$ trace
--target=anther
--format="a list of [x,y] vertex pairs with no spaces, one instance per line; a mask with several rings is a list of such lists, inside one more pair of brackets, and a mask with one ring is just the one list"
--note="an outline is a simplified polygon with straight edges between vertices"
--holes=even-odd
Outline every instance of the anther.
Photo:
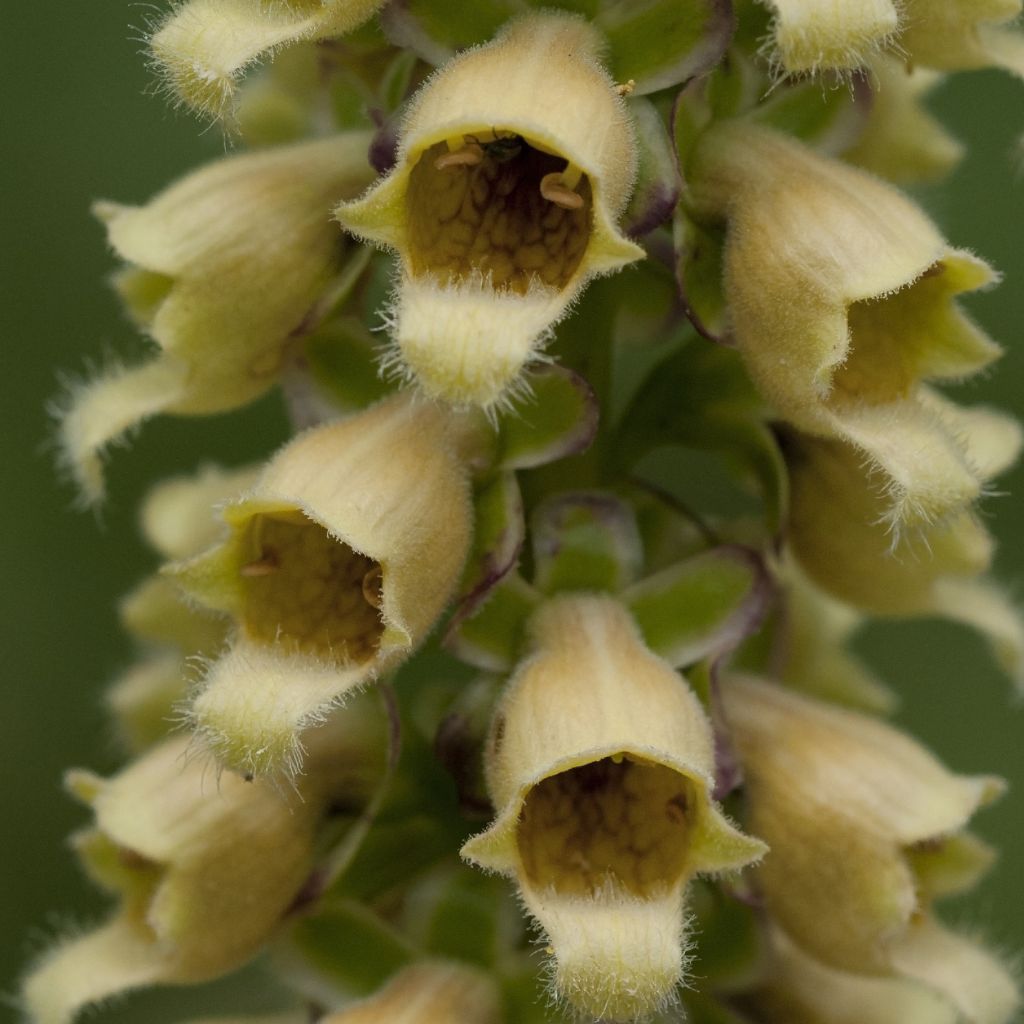
[[630,79],[625,82],[615,85],[615,91],[619,96],[626,97],[632,94],[636,87],[635,80]]
[[381,597],[382,569],[378,566],[374,566],[363,575],[362,584],[362,594],[367,603],[376,608],[380,609],[382,601]]
[[564,172],[552,172],[543,176],[540,183],[540,192],[544,199],[562,208],[569,210],[580,209],[584,204],[583,198],[566,184]]
[[474,166],[482,162],[484,154],[483,148],[478,143],[470,143],[457,150],[440,155],[434,161],[436,170],[445,170],[452,167],[467,166]]
[[280,566],[276,558],[272,555],[267,555],[241,567],[239,571],[240,575],[244,577],[255,578],[271,575],[279,570]]

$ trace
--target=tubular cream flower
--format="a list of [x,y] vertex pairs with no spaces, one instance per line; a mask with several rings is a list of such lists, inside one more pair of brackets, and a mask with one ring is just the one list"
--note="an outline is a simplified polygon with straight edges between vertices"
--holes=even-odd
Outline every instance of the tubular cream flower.
[[1024,36],[1012,24],[1022,13],[1022,0],[905,0],[904,20],[905,28],[899,40],[900,46],[911,62],[945,70],[964,70],[999,66],[1018,75],[1024,75]]
[[773,62],[789,73],[811,73],[827,70],[853,71],[864,65],[870,57],[890,45],[899,28],[899,11],[892,0],[766,0],[774,11],[773,44],[770,53]]
[[149,41],[153,59],[173,95],[182,103],[215,120],[232,113],[237,83],[248,67],[282,47],[302,41],[326,39],[346,34],[371,18],[385,0],[199,0],[179,0],[168,16],[161,22]]
[[153,360],[134,367],[115,369],[74,388],[59,431],[63,457],[87,500],[96,502],[102,495],[101,452],[130,428],[156,413],[201,415],[233,409],[258,397],[272,385],[314,304],[343,267],[347,246],[329,220],[330,207],[340,197],[357,194],[373,176],[366,159],[369,134],[352,133],[264,152],[229,157],[195,171],[140,208],[101,203],[95,209],[107,226],[110,245],[129,265],[116,276],[115,285],[133,317],[162,350]]
[[929,962],[928,949],[955,948],[962,941],[941,929],[927,915],[932,897],[969,888],[991,863],[993,851],[963,830],[975,811],[1002,793],[1003,782],[991,776],[954,776],[910,737],[872,718],[799,696],[776,685],[735,676],[722,683],[721,694],[730,734],[743,768],[748,800],[750,829],[769,843],[769,852],[756,871],[767,909],[796,943],[827,966],[860,974],[895,975],[919,980],[955,1001],[968,1020],[1002,1022],[1016,1003],[1015,985],[1002,969],[990,963],[989,980],[998,985],[998,1001],[1006,1013],[991,1014],[975,1003],[987,997],[970,989],[966,977],[946,977]]
[[126,989],[157,983],[191,984],[225,974],[247,962],[269,940],[307,879],[313,865],[317,829],[333,798],[342,791],[348,800],[368,799],[373,783],[365,784],[366,745],[381,734],[363,708],[310,736],[309,772],[297,781],[297,793],[290,797],[266,780],[248,784],[232,774],[213,780],[203,759],[189,756],[189,737],[179,736],[166,741],[108,781],[81,770],[69,773],[67,786],[95,810],[95,826],[77,834],[72,841],[94,881],[121,897],[121,907],[108,922],[92,932],[57,945],[24,981],[23,1002],[34,1024],[61,1024],[71,1019],[80,1008]]
[[210,667],[202,688],[189,709],[193,724],[224,765],[247,774],[297,769],[301,753],[297,732],[320,718],[348,692],[402,662],[425,637],[452,595],[470,544],[471,516],[466,473],[452,451],[448,418],[433,404],[405,395],[392,397],[358,415],[302,433],[271,460],[248,495],[222,509],[231,536],[207,553],[169,568],[180,584],[204,605],[230,614],[236,625],[230,651]]
[[809,434],[846,440],[857,447],[884,478],[891,504],[885,515],[894,526],[932,522],[968,505],[981,491],[982,479],[960,437],[960,414],[953,405],[936,403],[922,390],[922,380],[961,380],[991,363],[1001,352],[953,303],[955,295],[993,283],[995,275],[983,262],[963,251],[950,249],[927,218],[896,191],[866,173],[817,155],[789,138],[750,124],[729,121],[708,131],[698,143],[688,178],[698,212],[727,221],[724,276],[734,336],[756,385],[782,417]]
[[[223,617],[186,600],[179,587],[164,575],[156,574],[146,579],[121,601],[120,614],[123,626],[144,648],[143,656],[114,682],[106,693],[106,703],[118,723],[120,733],[130,749],[139,750],[166,734],[173,720],[175,705],[186,696],[190,656],[215,657],[226,641],[228,629]],[[228,471],[206,465],[194,476],[169,479],[151,489],[142,506],[140,518],[145,539],[165,559],[183,559],[195,556],[218,541],[227,529],[216,508],[254,484],[258,472],[250,467]]]
[[405,968],[395,975],[382,990],[350,1007],[322,1018],[320,1024],[500,1024],[503,1018],[494,982],[483,973],[466,965],[439,961],[425,961]]
[[670,1001],[683,973],[686,948],[684,899],[687,883],[696,873],[730,871],[760,858],[765,846],[735,830],[712,801],[714,758],[712,730],[697,698],[671,666],[646,649],[629,614],[613,599],[592,595],[571,595],[554,599],[540,608],[531,623],[531,653],[519,666],[496,710],[487,752],[487,782],[498,815],[488,830],[465,843],[462,856],[480,866],[514,877],[526,907],[547,933],[554,958],[554,983],[557,993],[581,1011],[607,1020],[632,1020],[649,1014]]
[[396,362],[430,395],[455,403],[489,407],[497,403],[592,276],[612,272],[641,257],[644,251],[621,234],[615,223],[631,193],[637,165],[635,134],[621,97],[597,60],[600,44],[596,30],[578,17],[562,13],[534,13],[508,23],[493,42],[464,52],[439,71],[415,96],[403,125],[396,167],[361,199],[338,206],[336,217],[352,234],[399,251],[402,272],[391,312]]

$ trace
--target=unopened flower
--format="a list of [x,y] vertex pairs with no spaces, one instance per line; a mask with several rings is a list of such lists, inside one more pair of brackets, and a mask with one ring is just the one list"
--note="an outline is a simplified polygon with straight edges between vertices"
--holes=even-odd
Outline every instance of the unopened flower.
[[921,384],[927,380],[961,380],[997,359],[1000,349],[955,306],[955,295],[991,284],[996,278],[988,266],[969,253],[949,248],[929,219],[891,187],[860,170],[820,156],[783,135],[741,122],[724,122],[701,138],[687,176],[699,215],[726,220],[724,280],[734,336],[756,385],[784,419],[812,435],[842,439],[857,447],[883,479],[890,499],[886,517],[895,527],[938,520],[975,500],[984,483],[960,435],[960,413],[949,403],[939,406]]
[[96,502],[102,495],[101,453],[133,426],[158,413],[201,415],[233,409],[258,397],[273,384],[306,317],[343,265],[348,246],[330,221],[329,210],[339,198],[357,194],[373,176],[366,157],[369,135],[352,133],[263,152],[228,157],[189,174],[141,208],[100,202],[95,209],[107,226],[110,244],[127,265],[115,278],[115,286],[135,321],[153,338],[161,352],[139,366],[112,369],[73,389],[59,430],[63,457],[87,500]]
[[430,79],[413,100],[402,128],[396,168],[358,201],[343,203],[335,212],[342,225],[357,236],[398,250],[402,267],[391,314],[396,363],[430,395],[455,403],[492,406],[499,401],[589,280],[640,258],[644,252],[615,227],[632,189],[637,163],[635,133],[615,84],[598,62],[598,32],[577,16],[550,12],[530,14],[507,24],[493,42],[459,55]]
[[248,784],[230,773],[214,780],[204,759],[189,756],[190,737],[180,736],[165,741],[108,781],[81,770],[68,774],[68,788],[93,808],[96,824],[74,836],[74,845],[92,879],[120,898],[120,906],[107,924],[56,946],[24,981],[24,1005],[34,1024],[63,1024],[84,1006],[130,988],[157,983],[192,984],[225,974],[247,962],[271,937],[307,879],[314,861],[318,827],[332,800],[342,793],[349,802],[368,799],[382,766],[367,749],[382,736],[368,707],[359,707],[306,738],[311,748],[307,773],[296,781],[297,793],[288,793],[264,780]]
[[[167,733],[173,721],[175,705],[185,697],[190,677],[189,658],[216,656],[226,640],[228,629],[223,617],[188,600],[174,582],[159,573],[145,579],[122,600],[119,610],[123,627],[143,647],[139,660],[118,677],[106,693],[106,704],[115,717],[121,737],[132,750],[140,750]],[[197,555],[217,541],[227,531],[216,507],[250,487],[258,475],[252,467],[229,471],[206,465],[194,476],[169,479],[152,488],[143,503],[140,518],[144,538],[163,559],[184,559]]]
[[500,1024],[503,1018],[495,984],[487,975],[467,965],[440,961],[424,961],[400,970],[380,991],[350,1007],[322,1018],[320,1024]]
[[155,63],[176,99],[206,116],[216,119],[231,114],[237,83],[248,67],[284,46],[307,40],[327,39],[347,33],[372,17],[384,0],[282,0],[268,3],[264,0],[180,0],[151,36],[150,49]]
[[224,542],[199,557],[172,566],[174,577],[199,602],[230,615],[235,625],[230,651],[210,666],[202,688],[189,709],[192,722],[223,764],[248,774],[295,769],[301,754],[297,734],[353,689],[402,662],[425,637],[453,594],[468,548],[472,524],[466,472],[453,451],[448,419],[438,407],[407,395],[392,397],[355,416],[305,432],[277,453],[248,494],[222,509],[230,534]]
[[[963,831],[973,812],[1002,793],[1002,781],[991,776],[954,776],[914,740],[879,720],[787,692],[783,687],[748,678],[732,676],[720,686],[725,716],[745,777],[749,829],[768,843],[769,851],[757,870],[758,883],[769,913],[798,945],[826,965],[852,973],[901,976],[922,981],[955,1001],[969,1003],[976,997],[956,989],[966,979],[944,976],[929,963],[925,950],[957,942],[928,917],[932,898],[969,887],[992,861],[991,849]],[[993,963],[989,974],[1001,984],[1000,1000],[1008,1010],[1016,1003],[1015,987],[1005,971]],[[963,1007],[966,1019],[1002,1022],[1005,1017]]]
[[683,974],[686,949],[685,888],[695,873],[730,871],[760,858],[765,846],[735,830],[712,801],[714,756],[711,728],[697,698],[673,668],[646,649],[629,614],[613,599],[595,595],[566,595],[543,605],[532,620],[530,654],[521,662],[497,708],[487,751],[487,785],[498,816],[489,828],[463,846],[463,856],[482,867],[514,877],[526,907],[547,934],[554,960],[555,992],[583,1012],[611,1021],[644,1017],[670,1001]]

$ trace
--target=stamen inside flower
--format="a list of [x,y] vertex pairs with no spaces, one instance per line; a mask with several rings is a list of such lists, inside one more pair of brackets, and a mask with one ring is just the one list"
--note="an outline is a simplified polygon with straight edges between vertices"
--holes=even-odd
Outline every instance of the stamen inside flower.
[[319,524],[297,511],[255,514],[247,523],[245,541],[251,552],[251,559],[238,570],[243,581],[244,607],[242,618],[245,630],[251,637],[267,643],[282,643],[293,651],[327,657],[337,661],[362,662],[373,656],[384,628],[379,613],[382,570],[378,564],[329,535]]
[[546,778],[532,789],[521,812],[517,833],[519,851],[528,877],[537,888],[551,888],[563,895],[593,895],[608,883],[635,896],[648,897],[675,883],[683,873],[687,864],[692,784],[684,776],[668,767],[628,757],[605,758]]
[[584,256],[591,229],[591,188],[586,176],[566,159],[536,148],[518,134],[500,129],[440,142],[426,151],[411,172],[407,195],[411,270],[415,274],[432,274],[445,283],[465,277],[481,277],[493,286],[524,294],[535,281],[561,290],[571,279]]

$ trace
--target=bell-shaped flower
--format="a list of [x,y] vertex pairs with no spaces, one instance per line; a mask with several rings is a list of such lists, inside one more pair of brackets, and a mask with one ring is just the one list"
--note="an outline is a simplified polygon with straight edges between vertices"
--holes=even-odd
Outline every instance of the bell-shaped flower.
[[[927,916],[932,898],[969,888],[992,862],[992,850],[963,830],[975,811],[1002,793],[1003,781],[990,776],[953,775],[912,738],[876,719],[801,696],[774,684],[736,675],[721,682],[721,698],[729,733],[744,773],[750,831],[767,841],[770,850],[757,869],[757,879],[767,910],[797,944],[822,963],[847,972],[916,978],[954,999],[967,1002],[976,997],[954,991],[961,979],[947,979],[928,966],[927,949],[949,936]],[[1005,993],[1014,993],[1014,985],[1001,969],[995,971]]]
[[782,418],[810,434],[843,439],[856,446],[885,483],[891,501],[885,517],[895,526],[932,522],[966,506],[980,494],[983,481],[961,437],[961,416],[955,406],[933,402],[921,386],[924,380],[959,380],[981,370],[1001,352],[955,305],[955,295],[993,283],[994,273],[973,255],[949,248],[931,222],[897,191],[867,173],[819,155],[783,135],[743,122],[725,122],[702,135],[687,174],[698,215],[727,222],[723,278],[733,333],[754,382]]
[[270,460],[250,492],[221,510],[230,535],[210,551],[169,568],[179,583],[201,604],[228,614],[235,624],[229,651],[211,665],[189,711],[190,720],[223,765],[250,775],[297,768],[302,754],[297,734],[361,684],[398,665],[423,640],[451,598],[467,554],[472,527],[467,474],[454,451],[451,421],[439,407],[410,395],[398,395],[351,417],[302,433]]
[[493,41],[460,54],[428,80],[413,99],[402,127],[395,168],[360,199],[338,206],[336,217],[352,234],[398,251],[401,268],[390,316],[394,364],[432,396],[454,403],[490,407],[504,400],[518,376],[591,277],[616,270],[643,255],[643,250],[623,236],[615,224],[629,197],[636,172],[637,154],[633,125],[611,78],[598,62],[599,33],[581,18],[561,12],[532,13],[508,23]]
[[501,1024],[503,1018],[495,982],[484,973],[465,964],[443,961],[421,961],[399,971],[381,990],[351,1006],[321,1018],[320,1024]]
[[[1019,682],[1024,678],[1024,625],[1012,602],[981,575],[991,566],[995,543],[977,516],[963,511],[943,521],[895,535],[885,522],[887,496],[856,450],[847,444],[788,433],[783,444],[792,487],[788,538],[798,562],[819,587],[843,601],[871,613],[892,616],[941,615],[973,627],[987,637],[1004,669]],[[979,478],[986,482],[1012,463],[1020,446],[1020,429],[1014,421],[985,409],[959,410],[960,438],[968,447]]]
[[944,70],[962,70],[999,67],[1024,76],[1024,35],[1013,23],[1021,16],[1022,0],[905,0],[903,15],[904,28],[899,39],[899,47],[911,63]]
[[59,430],[63,458],[87,500],[96,502],[102,495],[101,453],[133,426],[158,413],[204,415],[236,408],[258,397],[274,383],[314,306],[341,271],[353,248],[330,222],[330,209],[339,198],[357,194],[373,176],[367,160],[368,133],[352,133],[262,152],[231,156],[194,171],[140,208],[100,202],[95,209],[107,226],[110,245],[128,265],[115,278],[115,286],[132,316],[160,348],[159,354],[137,366],[114,368],[72,388]]
[[285,46],[299,42],[327,39],[345,34],[370,19],[385,0],[284,0],[270,4],[264,0],[181,0],[157,26],[149,41],[152,59],[175,100],[212,119],[231,116],[238,81],[250,66]]
[[685,888],[694,874],[730,871],[756,860],[765,852],[763,844],[740,833],[714,804],[714,745],[711,727],[700,703],[681,676],[646,648],[628,611],[608,596],[569,594],[542,605],[530,623],[530,653],[520,663],[496,709],[486,754],[487,784],[497,815],[488,830],[464,844],[462,855],[479,866],[514,877],[526,908],[546,933],[554,959],[553,977],[556,994],[584,1013],[613,1021],[640,1019],[671,1001],[683,974],[686,951]]
[[851,973],[825,965],[798,947],[778,928],[770,928],[769,953],[763,972],[763,982],[754,994],[740,999],[757,1021],[798,1021],[805,1024],[959,1024],[965,1020],[980,1024],[1003,1024],[1015,1004],[1012,989],[1006,988],[1007,973],[994,957],[969,941],[934,928],[946,941],[932,944],[936,970],[980,994],[987,989],[990,995],[971,1011],[959,1003],[916,980]]
[[310,750],[306,774],[296,780],[295,793],[261,779],[249,784],[231,773],[215,780],[205,758],[193,756],[187,735],[168,739],[107,781],[83,770],[69,773],[67,787],[94,810],[95,825],[73,836],[74,846],[93,880],[120,898],[120,906],[108,921],[95,930],[61,942],[40,961],[23,984],[23,1004],[33,1024],[64,1024],[85,1006],[125,990],[156,983],[191,984],[217,977],[244,965],[272,937],[309,877],[314,861],[319,827],[334,800],[342,796],[355,807],[369,800],[383,771],[384,716],[363,702],[305,737]]
[[[187,600],[173,580],[156,573],[139,584],[120,602],[121,625],[143,649],[139,659],[116,679],[105,695],[107,707],[113,713],[122,739],[131,750],[140,750],[167,733],[174,719],[174,707],[186,696],[191,672],[189,658],[216,656],[224,645],[228,630],[224,618]],[[253,485],[258,472],[250,467],[227,471],[207,464],[195,474],[166,480],[152,488],[145,498],[140,513],[142,533],[151,547],[164,559],[184,559],[197,555],[214,544],[227,530],[216,508]]]

